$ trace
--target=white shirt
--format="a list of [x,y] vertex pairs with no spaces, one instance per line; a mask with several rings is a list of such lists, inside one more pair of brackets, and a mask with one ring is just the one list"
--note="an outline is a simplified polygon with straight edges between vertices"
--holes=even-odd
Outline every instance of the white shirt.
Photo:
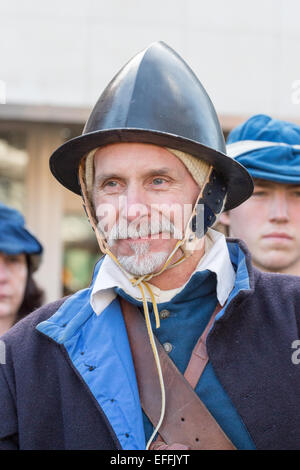
[[[233,288],[235,281],[235,272],[231,263],[225,237],[223,234],[212,229],[208,229],[205,239],[205,251],[195,270],[191,275],[188,281],[182,286],[178,288],[169,290],[162,290],[148,282],[154,295],[157,304],[170,301],[176,295],[186,286],[194,273],[201,271],[208,270],[216,274],[217,282],[216,292],[219,303],[223,306]],[[131,281],[115,262],[111,259],[109,255],[106,255],[99,269],[90,298],[91,305],[97,316],[116,298],[115,287],[121,288],[130,296],[142,302],[141,290],[136,286],[132,286]],[[145,288],[145,294],[146,300],[151,302],[150,295]]]

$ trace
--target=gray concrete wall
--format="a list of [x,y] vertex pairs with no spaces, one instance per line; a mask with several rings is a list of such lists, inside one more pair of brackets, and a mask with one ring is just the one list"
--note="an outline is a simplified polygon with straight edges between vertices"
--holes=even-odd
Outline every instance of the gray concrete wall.
[[130,57],[153,41],[163,40],[178,51],[192,67],[208,91],[219,114],[244,115],[262,112],[280,116],[299,117],[300,105],[300,4],[298,0],[96,0],[0,0],[0,79],[6,83],[6,103],[70,106],[81,107],[92,106],[109,80]]

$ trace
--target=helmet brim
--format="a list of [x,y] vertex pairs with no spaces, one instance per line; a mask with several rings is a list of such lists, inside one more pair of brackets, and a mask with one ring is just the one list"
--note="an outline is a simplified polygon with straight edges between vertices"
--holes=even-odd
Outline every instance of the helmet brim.
[[230,157],[220,152],[205,146],[195,141],[168,133],[152,130],[132,128],[119,128],[117,129],[105,129],[87,133],[74,138],[63,144],[51,155],[50,162],[50,168],[52,173],[59,182],[65,187],[75,193],[80,195],[81,193],[78,177],[78,170],[81,159],[88,153],[98,147],[123,142],[152,144],[176,149],[188,153],[213,165],[216,171],[222,175],[227,185],[227,197],[225,210],[233,209],[242,203],[250,197],[253,191],[253,181],[247,170],[239,163]]

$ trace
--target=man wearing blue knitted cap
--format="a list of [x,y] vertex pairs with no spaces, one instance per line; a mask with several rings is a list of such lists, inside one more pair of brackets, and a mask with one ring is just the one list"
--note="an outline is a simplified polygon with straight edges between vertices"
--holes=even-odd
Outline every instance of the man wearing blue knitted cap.
[[292,123],[275,119],[265,115],[255,115],[239,126],[230,133],[227,142],[227,153],[248,169],[255,183],[253,195],[244,203],[238,207],[221,215],[221,222],[229,227],[229,235],[245,241],[252,255],[253,265],[264,271],[300,275],[300,127]]

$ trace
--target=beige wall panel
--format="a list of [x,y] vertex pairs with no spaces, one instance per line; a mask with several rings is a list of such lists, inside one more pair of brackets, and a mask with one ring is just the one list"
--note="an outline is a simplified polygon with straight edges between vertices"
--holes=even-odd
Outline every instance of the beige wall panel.
[[44,255],[42,264],[39,270],[36,274],[36,279],[40,286],[44,288],[46,292],[46,301],[52,301],[62,296],[61,286],[62,249],[61,228],[61,223],[63,211],[63,195],[61,187],[51,174],[49,168],[49,157],[51,153],[57,146],[61,144],[58,131],[55,126],[43,127],[45,126],[35,126],[34,132],[30,133],[28,144],[28,151],[30,156],[29,163],[27,183],[27,191],[28,197],[26,207],[26,217],[28,225],[40,240],[44,247]]

